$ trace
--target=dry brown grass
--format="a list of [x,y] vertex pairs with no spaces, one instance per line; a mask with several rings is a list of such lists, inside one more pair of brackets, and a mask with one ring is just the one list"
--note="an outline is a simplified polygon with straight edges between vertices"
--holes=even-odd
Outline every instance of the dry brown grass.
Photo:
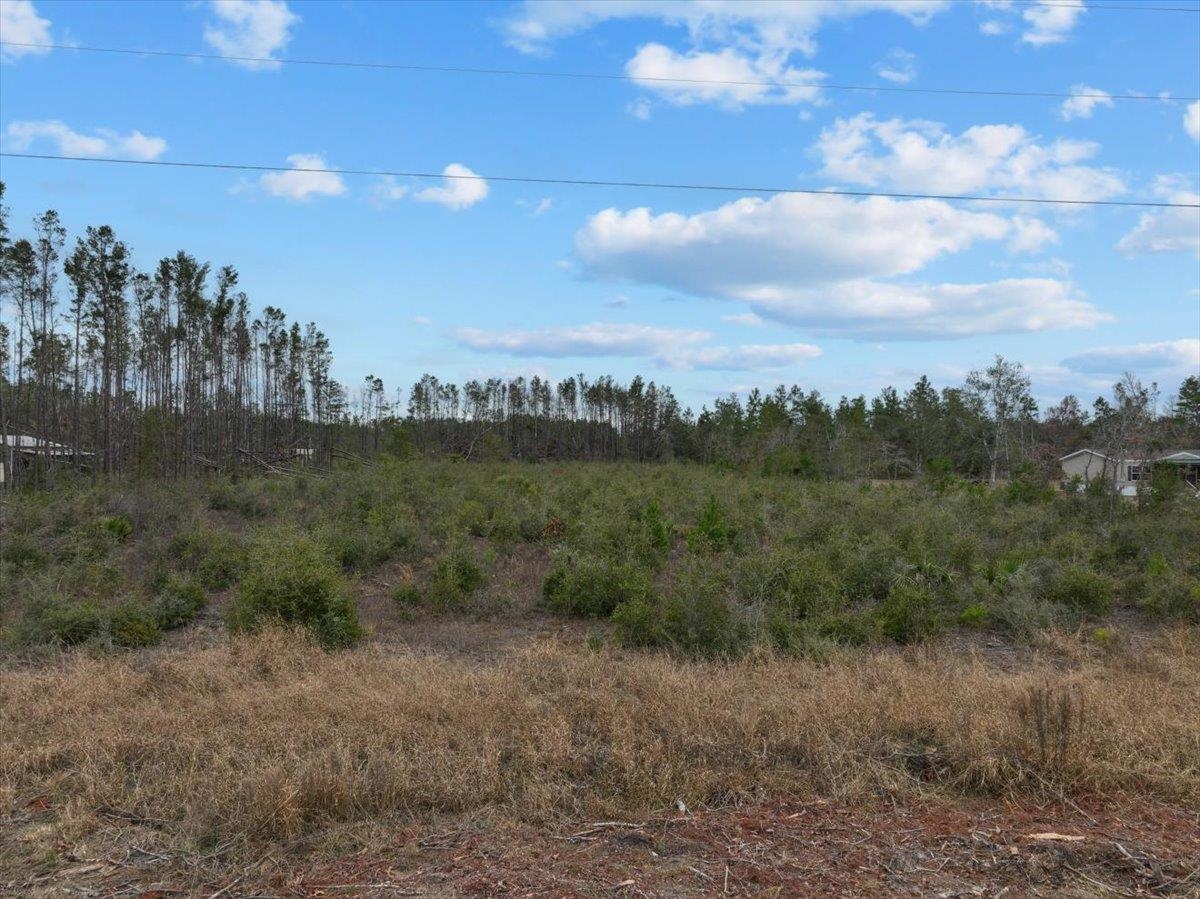
[[1020,672],[1001,672],[961,655],[918,650],[846,656],[823,666],[803,660],[760,658],[727,665],[683,662],[663,656],[592,652],[548,642],[491,663],[411,653],[375,646],[334,654],[321,653],[296,635],[275,632],[196,649],[100,657],[72,656],[55,665],[0,671],[0,807],[19,811],[35,799],[56,809],[56,828],[64,840],[84,838],[114,813],[160,822],[171,840],[206,846],[235,837],[259,844],[310,833],[332,824],[438,812],[496,812],[530,821],[635,815],[682,800],[690,806],[792,792],[843,798],[935,790],[950,794],[1061,791],[1066,795],[1127,792],[1188,804],[1200,803],[1200,631],[1169,632],[1138,652],[1083,654],[1072,660],[1038,658]]

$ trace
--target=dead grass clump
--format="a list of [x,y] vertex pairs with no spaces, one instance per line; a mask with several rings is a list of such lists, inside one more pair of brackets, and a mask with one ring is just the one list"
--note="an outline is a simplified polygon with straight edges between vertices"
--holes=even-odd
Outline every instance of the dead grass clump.
[[901,795],[927,790],[992,793],[1053,787],[1067,794],[1128,790],[1172,801],[1200,803],[1200,635],[1194,630],[1167,635],[1145,653],[1158,661],[1129,666],[1120,654],[1101,654],[1064,672],[1037,660],[1023,673],[999,673],[970,660],[920,651],[845,655],[825,664],[765,657],[734,663],[681,662],[667,656],[581,651],[550,642],[490,663],[410,653],[369,646],[330,655],[301,635],[269,629],[204,649],[114,657],[77,655],[56,666],[6,670],[0,681],[0,804],[11,809],[48,796],[68,840],[97,830],[103,808],[164,822],[173,839],[220,842],[242,833],[253,841],[284,839],[340,822],[361,822],[437,812],[487,812],[541,821],[568,815],[592,820],[640,814],[682,799],[688,806],[786,792],[849,798],[880,792]]

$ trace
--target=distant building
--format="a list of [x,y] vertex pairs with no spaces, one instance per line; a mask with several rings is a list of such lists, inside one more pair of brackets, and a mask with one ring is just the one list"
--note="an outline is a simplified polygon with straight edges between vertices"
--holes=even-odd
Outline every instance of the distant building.
[[1101,478],[1109,480],[1122,495],[1131,496],[1137,493],[1139,482],[1147,478],[1152,467],[1165,465],[1175,468],[1180,476],[1194,489],[1200,489],[1200,451],[1180,451],[1139,459],[1127,459],[1113,458],[1093,449],[1081,449],[1059,458],[1065,480],[1079,479],[1086,483]]
[[0,485],[4,485],[14,473],[33,464],[36,459],[48,459],[53,462],[69,463],[77,459],[90,458],[95,454],[30,435],[16,434],[0,434]]

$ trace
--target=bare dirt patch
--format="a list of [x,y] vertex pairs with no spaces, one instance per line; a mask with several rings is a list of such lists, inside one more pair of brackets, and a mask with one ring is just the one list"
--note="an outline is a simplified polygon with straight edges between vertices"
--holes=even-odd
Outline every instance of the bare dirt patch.
[[[635,821],[571,821],[544,828],[474,817],[375,828],[374,832],[342,836],[353,848],[264,854],[239,867],[221,865],[222,846],[208,853],[180,853],[157,848],[153,823],[124,820],[117,814],[105,845],[76,848],[61,868],[1,884],[15,895],[46,896],[70,893],[164,897],[173,894],[294,897],[363,896],[609,896],[674,897],[704,895],[765,896],[1009,896],[1200,896],[1200,819],[1195,811],[1153,801],[1085,799],[1065,804],[933,800],[914,803],[839,803],[822,800],[779,800],[726,808],[682,811]],[[48,810],[33,807],[24,816],[30,826]]]

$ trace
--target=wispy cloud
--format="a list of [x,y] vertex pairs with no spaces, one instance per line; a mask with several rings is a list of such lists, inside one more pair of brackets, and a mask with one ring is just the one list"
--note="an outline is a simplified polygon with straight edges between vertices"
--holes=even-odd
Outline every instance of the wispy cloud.
[[158,159],[167,150],[167,143],[163,138],[148,136],[136,130],[123,135],[109,128],[97,128],[91,135],[75,131],[61,121],[53,120],[18,121],[8,124],[7,135],[11,146],[18,151],[24,151],[42,141],[49,142],[61,156],[100,157],[112,156],[147,161]]
[[1063,360],[1063,366],[1075,372],[1093,375],[1105,375],[1115,378],[1127,370],[1146,377],[1163,376],[1174,376],[1185,377],[1200,371],[1200,339],[1188,338],[1163,341],[1099,347],[1076,354]]
[[706,345],[713,337],[710,331],[598,322],[584,325],[496,332],[473,328],[460,328],[453,333],[460,344],[477,351],[509,354],[514,356],[549,358],[606,356],[644,358],[670,368],[689,370],[771,370],[800,365],[821,355],[820,348],[810,344],[716,346]]
[[879,77],[896,84],[907,84],[913,81],[917,76],[916,61],[916,55],[908,51],[897,48],[892,50],[879,62],[875,65],[874,70]]
[[1062,103],[1060,109],[1060,116],[1065,121],[1091,118],[1097,107],[1103,107],[1112,108],[1114,104],[1109,94],[1099,89],[1078,83],[1071,88],[1072,96]]

